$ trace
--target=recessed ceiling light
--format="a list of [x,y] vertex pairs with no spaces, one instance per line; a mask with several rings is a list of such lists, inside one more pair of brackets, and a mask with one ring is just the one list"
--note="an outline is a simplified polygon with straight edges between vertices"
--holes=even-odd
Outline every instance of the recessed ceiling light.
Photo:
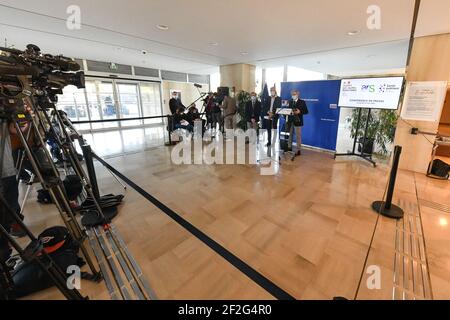
[[121,47],[117,47],[118,52],[119,51],[122,51],[124,49]]
[[248,55],[248,52],[241,52],[241,55]]
[[161,24],[157,24],[156,27],[160,30],[165,31],[169,29],[170,28],[166,25]]
[[217,42],[209,42],[209,45],[213,46],[217,46],[220,44]]
[[352,36],[354,36],[360,33],[360,31],[358,30],[354,30],[347,32],[347,35]]

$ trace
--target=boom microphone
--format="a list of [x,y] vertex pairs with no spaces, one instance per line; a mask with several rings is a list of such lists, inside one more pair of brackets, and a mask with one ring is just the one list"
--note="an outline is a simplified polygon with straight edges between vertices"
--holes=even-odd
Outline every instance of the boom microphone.
[[197,88],[202,88],[203,86],[199,84],[195,84],[193,85]]

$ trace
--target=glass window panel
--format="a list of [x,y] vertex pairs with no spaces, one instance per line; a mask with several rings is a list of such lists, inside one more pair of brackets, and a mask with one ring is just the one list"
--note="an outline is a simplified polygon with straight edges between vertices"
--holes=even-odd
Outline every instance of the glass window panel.
[[281,95],[281,82],[283,82],[284,67],[275,67],[273,68],[267,68],[266,71],[266,82],[268,86],[268,88],[270,88],[275,84],[278,94]]
[[[57,105],[58,109],[62,110],[66,112],[70,120],[75,121],[85,121],[89,120],[87,110],[86,100],[85,98],[84,89],[79,89],[74,86],[68,86],[63,89],[63,94],[58,96],[58,101]],[[83,130],[90,129],[90,124],[82,124],[76,126],[78,130]]]
[[262,78],[262,70],[264,70],[260,67],[256,67],[255,72],[255,91],[256,93],[260,93],[263,89]]
[[[98,120],[116,118],[116,112],[107,109],[106,106],[111,98],[113,109],[114,107],[114,96],[112,82],[106,82],[95,80],[91,80],[86,82],[86,91],[91,120]],[[104,123],[92,123],[92,130],[99,129],[119,127],[117,122],[106,122]]]
[[288,68],[287,80],[290,82],[300,81],[317,80],[322,80],[326,79],[324,74],[319,72],[312,71],[296,67],[290,66]]
[[221,73],[217,72],[210,75],[210,91],[215,92],[216,92],[218,87],[220,87],[220,80],[221,82],[220,74]]
[[[161,106],[160,85],[159,83],[140,83],[140,88],[142,107],[142,112],[144,117],[149,116],[161,116],[162,114]],[[162,123],[162,118],[158,119],[152,119],[144,120],[144,124],[155,124]]]

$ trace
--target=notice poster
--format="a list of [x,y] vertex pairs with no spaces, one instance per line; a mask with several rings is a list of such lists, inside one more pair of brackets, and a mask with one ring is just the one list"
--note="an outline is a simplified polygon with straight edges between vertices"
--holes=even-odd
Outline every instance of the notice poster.
[[404,119],[409,120],[430,121],[434,122],[439,121],[444,103],[447,86],[447,81],[428,81],[426,82],[408,82],[405,95],[401,116]]

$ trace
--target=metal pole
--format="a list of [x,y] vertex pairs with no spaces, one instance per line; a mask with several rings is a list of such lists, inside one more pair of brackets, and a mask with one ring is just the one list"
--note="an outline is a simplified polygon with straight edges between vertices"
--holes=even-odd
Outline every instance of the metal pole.
[[376,201],[372,203],[373,210],[382,215],[390,218],[399,219],[403,217],[404,213],[402,209],[396,205],[392,204],[392,201],[395,185],[397,173],[402,147],[400,146],[395,146],[393,163],[390,175],[389,183],[386,197],[386,201]]
[[97,179],[96,177],[95,168],[93,161],[92,152],[90,145],[85,144],[81,146],[85,160],[87,171],[93,194],[96,200],[99,201],[100,197]]
[[356,147],[358,136],[359,129],[360,127],[361,117],[362,109],[359,109],[358,112],[358,118],[356,127],[355,136],[354,140],[353,149],[352,153],[355,154]]
[[393,163],[390,176],[389,184],[386,199],[385,209],[390,209],[392,204],[392,200],[395,186],[397,173],[399,162],[400,157],[402,149],[403,148],[399,146],[395,146]]

